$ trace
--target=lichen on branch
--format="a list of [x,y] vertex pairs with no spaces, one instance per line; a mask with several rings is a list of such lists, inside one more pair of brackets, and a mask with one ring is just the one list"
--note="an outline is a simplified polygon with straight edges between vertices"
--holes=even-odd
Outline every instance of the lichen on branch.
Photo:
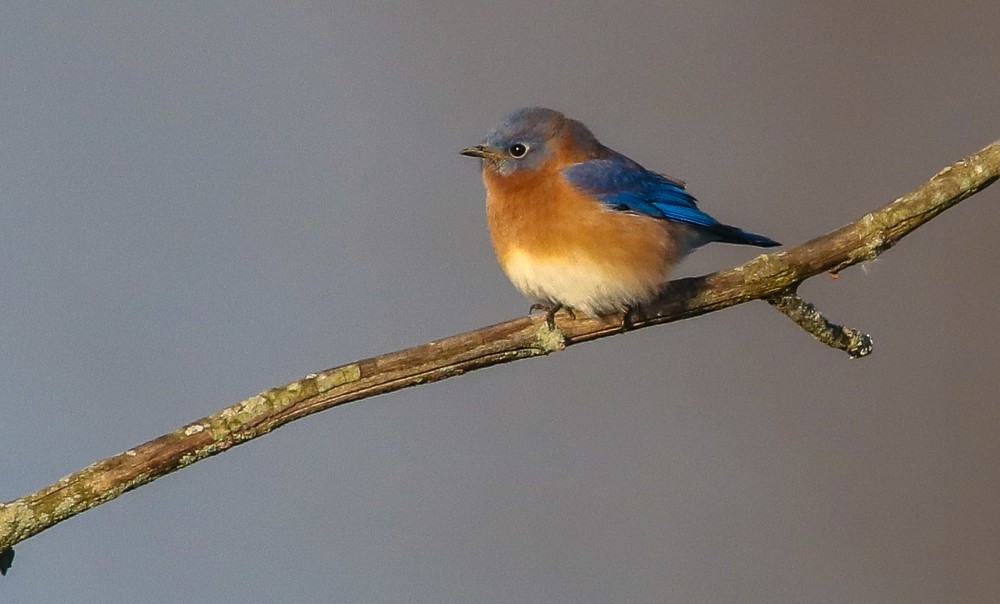
[[[31,494],[0,505],[0,566],[4,572],[14,556],[12,546],[62,521],[177,470],[265,434],[289,422],[332,407],[502,363],[549,354],[577,344],[621,333],[625,316],[572,319],[561,313],[551,331],[542,316],[524,317],[320,372],[262,393],[122,453],[97,462]],[[628,322],[632,330],[697,316],[753,300],[764,299],[822,341],[860,357],[870,352],[871,339],[859,332],[830,323],[816,309],[793,293],[801,282],[820,273],[839,271],[882,254],[919,226],[1000,178],[1000,140],[947,168],[915,190],[841,228],[781,252],[760,256],[740,266],[700,277],[674,280],[660,300],[643,307],[640,316]]]

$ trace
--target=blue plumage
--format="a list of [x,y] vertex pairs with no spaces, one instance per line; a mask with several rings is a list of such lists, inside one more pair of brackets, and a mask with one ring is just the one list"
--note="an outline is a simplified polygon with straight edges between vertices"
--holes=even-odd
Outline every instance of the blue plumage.
[[710,239],[723,242],[755,245],[767,247],[780,245],[769,238],[723,224],[699,209],[693,196],[685,190],[684,183],[646,169],[636,162],[616,152],[612,152],[612,157],[590,160],[568,166],[561,171],[572,185],[599,199],[611,208],[694,225],[705,230]]
[[701,210],[683,182],[646,169],[631,159],[601,144],[585,125],[550,109],[531,107],[511,112],[481,143],[461,150],[463,155],[481,159],[489,228],[498,260],[516,288],[548,311],[547,322],[553,329],[555,312],[564,307],[594,316],[635,309],[656,299],[665,291],[673,267],[691,250],[713,241],[771,247],[779,244],[773,240],[721,223]]

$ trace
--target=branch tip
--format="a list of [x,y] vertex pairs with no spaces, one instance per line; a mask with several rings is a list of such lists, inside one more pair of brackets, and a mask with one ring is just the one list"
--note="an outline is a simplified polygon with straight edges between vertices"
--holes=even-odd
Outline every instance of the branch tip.
[[831,347],[846,351],[852,360],[869,355],[873,349],[873,341],[871,336],[858,330],[831,322],[815,306],[801,298],[793,287],[765,299],[767,302],[819,341]]
[[[620,317],[606,317],[598,319],[580,319],[540,328],[536,320],[521,318],[334,368],[280,388],[267,390],[255,397],[139,445],[122,454],[101,460],[37,491],[0,506],[0,576],[10,567],[13,556],[12,546],[68,518],[200,460],[267,433],[283,425],[325,409],[420,384],[437,381],[496,364],[547,354],[573,345],[621,333]],[[927,221],[1000,178],[1000,140],[949,167],[910,193],[850,224],[782,252],[761,256],[739,267],[707,275],[672,281],[664,298],[648,307],[625,328],[641,328],[693,317],[757,299],[764,299],[816,338],[857,358],[871,354],[873,341],[867,334],[829,322],[814,306],[803,301],[794,290],[799,283],[824,272],[837,273],[851,266],[870,260]]]

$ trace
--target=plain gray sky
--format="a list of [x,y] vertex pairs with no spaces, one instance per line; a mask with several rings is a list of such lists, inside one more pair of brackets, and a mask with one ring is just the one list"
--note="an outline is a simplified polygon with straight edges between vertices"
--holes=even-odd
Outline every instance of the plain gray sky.
[[[440,1],[402,3],[29,3],[6,7],[0,26],[0,442],[0,500],[14,499],[62,476],[260,391],[314,371],[525,314],[528,306],[500,272],[489,246],[477,165],[456,152],[482,138],[502,114],[539,103],[581,118],[605,142],[650,167],[684,179],[712,215],[792,245],[827,232],[903,194],[944,166],[1000,137],[1000,2],[955,2],[551,2]],[[1000,599],[1000,374],[997,368],[1000,189],[993,188],[931,222],[874,263],[808,282],[801,291],[834,318],[873,334],[874,356],[857,362],[819,344],[762,302],[327,411],[135,491],[18,545],[14,568],[0,583],[2,602],[499,602],[994,602]],[[685,262],[677,274],[699,274],[748,260],[756,250],[714,245]]]

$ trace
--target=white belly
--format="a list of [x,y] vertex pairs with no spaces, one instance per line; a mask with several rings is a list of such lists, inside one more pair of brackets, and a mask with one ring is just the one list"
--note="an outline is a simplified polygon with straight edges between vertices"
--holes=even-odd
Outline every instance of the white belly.
[[518,249],[508,251],[503,267],[510,279],[519,290],[530,299],[549,306],[559,304],[592,316],[596,316],[624,310],[654,299],[668,277],[665,273],[654,280],[644,279],[615,267],[595,262],[589,258],[556,259],[548,258],[540,260]]

